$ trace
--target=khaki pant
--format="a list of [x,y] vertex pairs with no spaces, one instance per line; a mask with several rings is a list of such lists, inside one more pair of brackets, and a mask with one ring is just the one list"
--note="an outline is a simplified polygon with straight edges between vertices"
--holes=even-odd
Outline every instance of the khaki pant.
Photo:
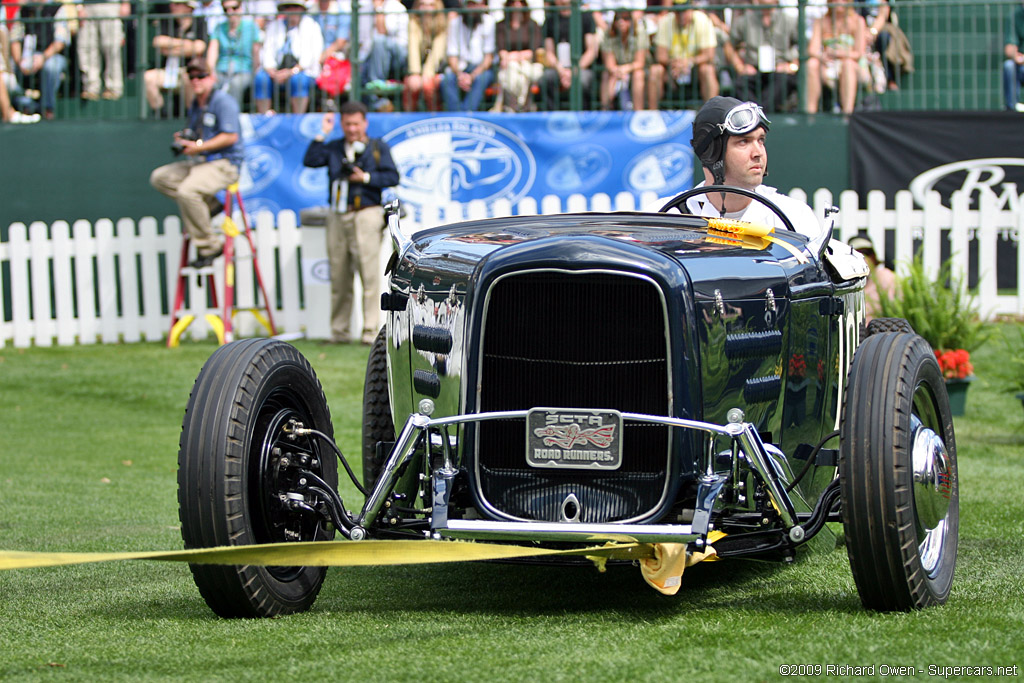
[[379,264],[384,216],[383,207],[375,206],[342,214],[331,212],[327,214],[327,246],[331,277],[331,340],[335,342],[347,342],[351,340],[350,327],[353,294],[354,276],[358,271],[363,291],[363,323],[361,338],[362,343],[372,343],[379,330],[379,322],[381,277]]
[[100,80],[101,64],[105,67],[102,72],[106,90],[113,96],[121,97],[123,93],[122,55],[121,49],[124,38],[123,24],[120,15],[120,3],[101,3],[84,5],[86,15],[80,23],[77,39],[79,65],[82,73],[82,92],[94,95],[100,95]]
[[221,247],[223,239],[221,235],[213,233],[208,199],[238,180],[239,174],[238,168],[225,158],[207,162],[198,162],[194,160],[182,160],[159,167],[152,172],[150,182],[155,189],[177,202],[186,232],[196,247],[197,255],[202,256],[217,252]]

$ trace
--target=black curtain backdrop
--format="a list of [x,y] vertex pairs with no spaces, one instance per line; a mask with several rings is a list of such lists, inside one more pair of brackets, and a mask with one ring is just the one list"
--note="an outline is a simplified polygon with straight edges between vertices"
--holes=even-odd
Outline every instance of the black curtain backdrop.
[[[1006,176],[994,183],[992,190],[1000,197],[1004,192],[1003,183],[1015,183],[1018,197],[1024,190],[1024,114],[1016,112],[865,112],[851,115],[849,131],[850,187],[859,193],[862,207],[866,207],[866,196],[869,190],[882,190],[888,197],[887,205],[892,208],[895,192],[909,188],[913,180],[920,175],[943,165],[987,159],[1004,159],[1008,161],[999,164],[979,162],[972,171],[977,183],[993,179],[992,171],[980,168],[997,166]],[[998,247],[996,270],[998,288],[1015,288],[1017,280],[1017,244],[1010,240],[1001,240]],[[972,172],[965,168],[933,174],[937,179],[932,189],[940,193],[944,205],[949,206],[951,193],[963,188]],[[976,240],[970,246],[968,281],[971,286],[976,285],[978,269]],[[890,233],[885,247],[891,247],[895,237]],[[943,243],[943,258],[948,258],[948,243]],[[972,206],[976,206],[978,195],[976,190],[972,197]]]
[[[1024,114],[1012,112],[874,112],[856,113],[851,116],[849,130],[851,187],[864,197],[869,190],[883,190],[891,200],[897,190],[909,189],[911,181],[918,175],[936,167],[960,161],[991,158],[1020,158],[1024,164]],[[962,171],[943,178],[935,187],[947,205],[951,192],[961,188],[967,172]],[[1003,166],[1006,176],[1003,182],[1017,182],[1019,192],[1024,192],[1024,166]]]

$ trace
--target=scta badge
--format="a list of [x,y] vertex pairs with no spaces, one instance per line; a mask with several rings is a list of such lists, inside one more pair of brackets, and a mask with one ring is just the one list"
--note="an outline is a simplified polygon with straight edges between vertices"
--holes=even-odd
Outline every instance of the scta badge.
[[614,470],[621,466],[621,414],[616,411],[590,410],[586,411],[545,408],[535,408],[527,414],[527,462],[531,467],[550,468]]

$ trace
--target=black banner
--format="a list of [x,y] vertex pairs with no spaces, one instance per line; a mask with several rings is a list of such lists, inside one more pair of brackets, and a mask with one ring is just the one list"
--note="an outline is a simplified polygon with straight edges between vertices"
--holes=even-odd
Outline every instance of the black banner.
[[[1019,195],[1024,189],[1024,113],[997,111],[953,112],[872,112],[856,113],[851,116],[849,129],[851,186],[864,199],[869,190],[883,190],[891,202],[897,190],[910,189],[921,206],[926,192],[934,189],[942,195],[944,205],[948,207],[950,195],[957,190],[969,190],[975,207],[980,186],[987,186],[1005,202],[1009,192]],[[1017,184],[1015,189],[1007,184]]]
[[[1020,209],[1020,195],[1024,188],[1024,113],[993,111],[953,112],[908,112],[857,112],[850,118],[850,175],[852,188],[858,192],[862,208],[869,190],[883,190],[891,208],[896,191],[910,190],[917,205],[923,208],[927,192],[938,191],[944,206],[949,208],[951,194],[959,189],[968,192],[971,208],[978,208],[979,193],[986,187],[994,193],[1001,209]],[[1017,279],[1017,244],[1005,238],[998,245],[996,269],[997,287],[1015,288]],[[973,240],[969,247],[968,284],[974,286],[978,278],[977,243]],[[943,241],[942,258],[948,258],[948,243]],[[894,238],[890,233],[886,241],[887,254]]]

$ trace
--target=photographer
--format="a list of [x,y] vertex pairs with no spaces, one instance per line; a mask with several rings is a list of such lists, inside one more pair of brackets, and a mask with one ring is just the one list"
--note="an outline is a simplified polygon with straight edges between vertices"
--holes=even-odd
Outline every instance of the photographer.
[[185,229],[196,248],[197,258],[189,265],[198,268],[210,265],[223,251],[223,236],[212,230],[211,215],[222,208],[214,195],[237,181],[243,158],[243,145],[240,138],[239,111],[237,102],[225,92],[215,89],[216,79],[210,72],[205,58],[195,58],[188,63],[187,71],[195,96],[187,112],[188,128],[175,134],[171,148],[174,153],[185,158],[157,168],[152,172],[150,180],[153,187],[178,203]]
[[363,289],[363,324],[361,342],[371,345],[379,330],[380,252],[384,215],[381,199],[382,189],[399,184],[399,174],[387,144],[380,140],[367,138],[367,107],[358,101],[347,101],[340,109],[341,125],[344,137],[325,142],[325,137],[333,131],[336,117],[333,112],[326,113],[322,120],[322,131],[308,147],[303,162],[307,167],[328,167],[330,209],[327,216],[327,243],[331,277],[331,343],[349,343],[354,276],[358,270]]

